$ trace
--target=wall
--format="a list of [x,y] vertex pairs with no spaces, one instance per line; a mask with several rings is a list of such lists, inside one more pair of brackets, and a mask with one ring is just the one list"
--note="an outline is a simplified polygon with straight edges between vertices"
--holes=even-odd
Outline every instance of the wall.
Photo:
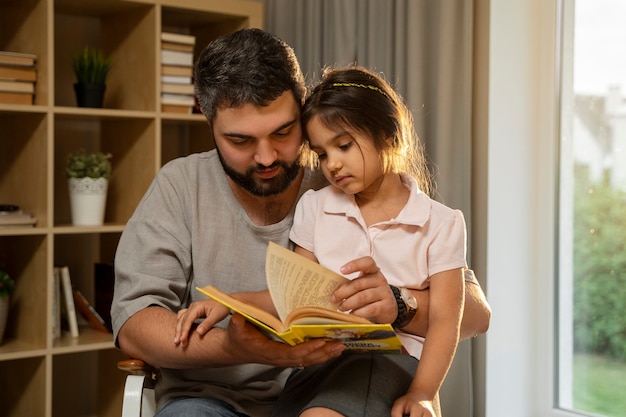
[[526,417],[550,415],[552,393],[551,378],[552,361],[553,234],[556,129],[555,60],[556,1],[538,0],[515,1],[505,0],[475,0],[477,24],[475,79],[475,170],[473,191],[475,195],[473,248],[476,252],[474,262],[479,273],[485,275],[487,296],[493,311],[491,327],[485,339],[485,409],[476,416],[499,417]]

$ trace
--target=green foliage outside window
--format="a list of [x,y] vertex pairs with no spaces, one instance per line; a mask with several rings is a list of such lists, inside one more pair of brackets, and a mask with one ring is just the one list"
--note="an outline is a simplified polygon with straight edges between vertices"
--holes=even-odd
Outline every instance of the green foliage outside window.
[[576,175],[574,201],[574,346],[576,353],[593,353],[624,361],[626,361],[626,192],[611,187],[607,178],[594,184],[590,181],[584,168],[576,167]]

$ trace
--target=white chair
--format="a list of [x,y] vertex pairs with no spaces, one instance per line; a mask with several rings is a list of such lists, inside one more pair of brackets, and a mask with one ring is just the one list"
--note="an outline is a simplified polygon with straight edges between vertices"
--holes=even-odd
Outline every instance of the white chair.
[[156,404],[154,390],[154,384],[157,374],[157,370],[139,359],[129,359],[118,362],[118,369],[123,370],[129,373],[126,378],[122,408],[122,417],[153,417],[156,412]]

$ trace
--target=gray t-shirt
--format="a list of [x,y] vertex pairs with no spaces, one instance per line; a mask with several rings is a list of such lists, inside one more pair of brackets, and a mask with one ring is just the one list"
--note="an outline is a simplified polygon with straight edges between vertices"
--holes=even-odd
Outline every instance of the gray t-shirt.
[[[115,340],[122,325],[135,313],[151,305],[157,305],[176,311],[197,300],[206,298],[194,288],[213,285],[228,293],[240,291],[258,291],[266,288],[264,270],[266,246],[269,240],[288,247],[293,211],[279,223],[267,226],[256,226],[251,221],[232,193],[216,152],[211,151],[174,160],[165,165],[159,172],[128,223],[120,239],[115,260],[116,284],[111,313]],[[209,397],[225,400],[240,411],[256,416],[268,414],[287,377],[286,370],[258,364],[248,364],[225,367],[184,370],[162,369],[156,389],[159,408],[172,398],[180,396]],[[307,170],[299,194],[311,188],[319,188],[325,184],[322,176]]]

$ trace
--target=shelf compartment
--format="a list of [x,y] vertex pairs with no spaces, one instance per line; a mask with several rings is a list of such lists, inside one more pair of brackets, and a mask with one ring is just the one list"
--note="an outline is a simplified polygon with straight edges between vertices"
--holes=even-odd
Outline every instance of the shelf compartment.
[[33,54],[37,56],[36,66],[37,70],[37,81],[35,85],[34,105],[48,105],[49,85],[48,69],[49,63],[47,44],[48,22],[47,17],[48,3],[37,0],[21,0],[19,1],[0,1],[0,50]]
[[16,112],[0,112],[0,131],[5,132],[0,139],[0,194],[3,200],[0,204],[17,204],[24,211],[30,213],[37,218],[36,227],[45,227],[47,223],[47,178],[48,161],[46,153],[41,151],[48,149],[47,133],[48,126],[46,114],[31,112],[24,113]]
[[188,27],[191,33],[197,36],[198,44],[201,48],[209,41],[222,34],[248,27],[262,27],[263,3],[254,1],[226,0],[214,0],[210,2],[198,2],[194,0],[161,0],[162,10],[162,25],[163,29],[179,27]]
[[99,351],[54,355],[53,360],[53,394],[52,417],[75,417],[96,415],[102,417],[118,417],[121,412],[124,381],[126,374],[116,368],[117,361],[124,359],[123,355],[115,349],[108,349]]
[[[114,233],[106,234],[95,233],[91,234],[79,234],[55,235],[54,241],[55,261],[55,265],[65,265],[69,267],[72,284],[84,294],[90,300],[95,300],[95,276],[94,269],[96,264],[113,264],[116,249],[121,233]],[[76,253],[77,248],[80,248],[81,256],[77,258]]]
[[0,354],[14,352],[25,352],[29,350],[44,349],[46,345],[46,339],[47,261],[47,239],[45,235],[36,236],[0,236],[0,253],[5,260],[8,273],[15,279],[15,289],[10,298],[10,304],[7,324],[2,345],[0,345]]
[[33,416],[46,416],[46,401],[43,400],[46,396],[45,382],[46,378],[45,371],[45,357],[22,359],[11,361],[0,361],[0,392],[2,392],[2,415],[8,417]]
[[54,16],[54,27],[55,97],[54,102],[56,106],[76,106],[76,101],[73,86],[75,79],[71,65],[72,56],[81,51],[87,46],[101,48],[105,55],[112,57],[112,66],[107,79],[104,101],[104,108],[154,111],[156,100],[156,33],[156,8],[132,2],[116,1],[89,1],[85,2],[65,1],[56,6]]
[[105,217],[105,225],[123,225],[127,222],[152,180],[158,168],[156,160],[155,137],[155,121],[150,119],[115,117],[84,117],[77,115],[56,115],[54,129],[55,133],[54,162],[55,179],[54,186],[54,224],[58,226],[71,224],[71,215],[67,182],[65,171],[66,160],[69,153],[80,149],[112,153],[112,175],[109,181]]
[[188,155],[192,153],[203,152],[213,149],[215,147],[212,133],[204,117],[191,120],[184,120],[166,119],[162,120],[162,138],[161,142],[162,158],[161,165],[175,158]]

